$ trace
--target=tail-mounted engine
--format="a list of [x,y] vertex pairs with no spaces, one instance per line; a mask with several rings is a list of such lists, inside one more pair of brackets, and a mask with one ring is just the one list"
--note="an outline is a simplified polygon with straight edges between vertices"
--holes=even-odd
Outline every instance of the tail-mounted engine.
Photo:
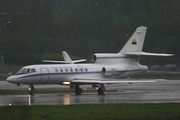
[[102,74],[105,76],[114,76],[122,73],[125,72],[125,69],[120,67],[116,67],[110,66],[108,67],[103,67],[102,70]]
[[104,53],[106,54],[97,53],[93,54],[92,59],[92,60],[94,63],[103,64],[109,64],[107,65],[114,64],[125,63],[138,64],[140,59],[140,57],[138,56],[133,56],[120,54],[116,54],[112,53],[113,54],[109,53],[109,54]]
[[107,64],[111,63],[115,64],[113,63],[119,63],[119,59],[123,57],[119,54],[107,54],[95,53],[97,54],[93,54],[92,59],[93,62],[98,63],[109,63]]

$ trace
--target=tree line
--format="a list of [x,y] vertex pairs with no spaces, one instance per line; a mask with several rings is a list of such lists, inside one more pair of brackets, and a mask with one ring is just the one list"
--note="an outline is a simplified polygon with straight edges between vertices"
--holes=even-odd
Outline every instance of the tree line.
[[[6,25],[4,35],[4,49],[2,53],[5,62],[11,64],[29,64],[38,63],[43,59],[52,59],[57,60],[62,59],[61,52],[65,50],[72,55],[82,58],[91,59],[91,55],[96,52],[119,52],[122,47],[137,27],[143,25],[148,27],[143,50],[150,52],[155,52],[172,53],[176,55],[175,57],[142,57],[142,63],[147,64],[167,64],[172,63],[177,64],[180,59],[179,51],[180,41],[180,36],[179,32],[180,30],[180,0],[115,0],[111,1],[107,0],[75,0],[66,5],[62,6],[58,10],[55,6],[53,0],[31,0],[31,5],[27,8],[18,0],[14,0],[11,5],[7,17],[11,22],[10,24]],[[2,42],[2,36],[0,39]]]

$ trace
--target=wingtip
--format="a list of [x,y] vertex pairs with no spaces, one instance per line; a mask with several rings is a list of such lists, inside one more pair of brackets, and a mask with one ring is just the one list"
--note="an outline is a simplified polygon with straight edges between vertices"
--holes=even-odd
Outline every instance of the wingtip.
[[175,56],[175,54],[170,54],[170,56]]
[[160,79],[156,79],[156,82],[160,82],[161,80]]

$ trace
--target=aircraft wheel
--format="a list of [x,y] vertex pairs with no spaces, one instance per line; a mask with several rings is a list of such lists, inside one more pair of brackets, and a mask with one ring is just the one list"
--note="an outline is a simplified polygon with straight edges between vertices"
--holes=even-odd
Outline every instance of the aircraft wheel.
[[82,93],[82,89],[80,88],[75,88],[75,92],[78,96],[79,95]]
[[102,88],[98,88],[97,92],[99,92],[97,93],[101,95],[104,94],[104,90]]
[[31,91],[30,90],[29,95],[34,95],[34,93],[35,92]]

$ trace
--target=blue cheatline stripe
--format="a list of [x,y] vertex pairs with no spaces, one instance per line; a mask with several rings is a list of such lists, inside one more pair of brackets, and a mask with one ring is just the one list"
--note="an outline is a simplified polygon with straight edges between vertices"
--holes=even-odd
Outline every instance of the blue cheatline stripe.
[[[70,74],[68,75],[73,74],[98,74],[103,72],[101,71],[95,71],[93,72],[70,72],[64,73],[66,72],[60,73],[49,73],[35,74],[29,74],[25,76],[20,77],[17,79],[22,78],[34,77],[41,76],[39,77],[44,76],[58,75],[65,75]],[[138,69],[134,70],[127,70],[124,72],[130,72],[141,71],[144,69]],[[121,71],[116,71],[119,72],[123,72]]]

